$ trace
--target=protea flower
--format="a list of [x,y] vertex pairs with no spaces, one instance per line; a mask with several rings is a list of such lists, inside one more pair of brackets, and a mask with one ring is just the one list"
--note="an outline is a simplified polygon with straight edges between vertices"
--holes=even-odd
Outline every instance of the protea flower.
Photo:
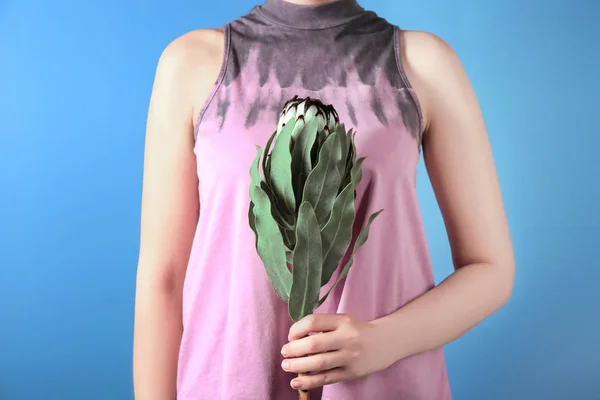
[[[327,133],[333,132],[339,121],[338,115],[334,108],[330,105],[325,105],[321,102],[310,98],[302,99],[295,96],[285,104],[280,114],[277,129],[278,134],[288,121],[293,120],[299,120],[303,122],[308,119],[316,118],[318,121],[317,132],[325,131]],[[296,138],[293,134],[291,138]]]
[[333,106],[323,104],[320,100],[295,96],[284,104],[276,130],[267,141],[264,152],[260,146],[256,146],[257,153],[250,170],[251,180],[250,190],[249,223],[255,234],[255,245],[276,294],[288,304],[288,312],[294,322],[311,313],[324,302],[330,292],[348,273],[353,261],[354,252],[367,240],[370,224],[383,209],[371,215],[356,241],[351,256],[334,284],[323,297],[319,299],[321,287],[328,283],[350,245],[355,217],[356,188],[362,176],[362,164],[365,158],[357,158],[354,140],[355,133],[346,130]]
[[[350,245],[355,215],[356,188],[361,179],[363,158],[357,158],[353,131],[346,132],[344,125],[339,122],[338,115],[332,105],[324,105],[320,100],[296,96],[284,104],[276,130],[267,141],[264,152],[259,145],[250,170],[251,181],[250,190],[249,223],[255,235],[255,245],[276,294],[288,304],[288,313],[294,322],[311,313],[324,302],[333,288],[347,275],[352,264],[355,251],[367,240],[370,224],[383,209],[371,215],[356,241],[350,258],[327,293],[319,299],[321,287],[328,283]],[[299,390],[299,399],[308,400],[309,391]],[[262,178],[259,170],[262,165]]]

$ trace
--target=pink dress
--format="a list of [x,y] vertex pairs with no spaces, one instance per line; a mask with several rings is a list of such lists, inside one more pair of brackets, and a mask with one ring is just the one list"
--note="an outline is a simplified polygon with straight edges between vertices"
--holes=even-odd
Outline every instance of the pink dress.
[[[225,26],[225,55],[219,76],[198,118],[195,147],[199,180],[200,214],[184,286],[183,315],[184,328],[178,364],[178,400],[290,400],[299,398],[289,383],[296,375],[282,371],[280,349],[286,342],[291,323],[286,305],[274,292],[254,245],[254,236],[248,222],[250,166],[255,156],[255,144],[263,147],[274,130],[283,104],[295,95],[316,98],[334,106],[346,127],[356,129],[357,155],[367,157],[363,165],[363,177],[358,188],[356,219],[361,224],[369,214],[383,208],[384,212],[373,222],[368,240],[358,251],[349,274],[316,312],[323,313],[346,313],[367,322],[393,312],[435,285],[415,188],[416,168],[420,157],[421,115],[418,101],[403,71],[399,55],[399,29],[371,11],[366,11],[353,0],[344,0],[318,5],[298,5],[279,0],[268,0]],[[328,385],[311,393],[311,400],[450,400],[451,396],[442,347],[398,361],[387,369],[353,381]]]

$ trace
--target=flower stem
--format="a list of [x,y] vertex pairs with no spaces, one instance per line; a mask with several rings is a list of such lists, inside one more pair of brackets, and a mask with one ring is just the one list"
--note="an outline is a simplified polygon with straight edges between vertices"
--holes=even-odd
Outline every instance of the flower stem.
[[[306,390],[298,389],[299,396],[299,400],[310,400],[310,391]],[[307,373],[299,373],[298,376],[300,377],[310,375]]]

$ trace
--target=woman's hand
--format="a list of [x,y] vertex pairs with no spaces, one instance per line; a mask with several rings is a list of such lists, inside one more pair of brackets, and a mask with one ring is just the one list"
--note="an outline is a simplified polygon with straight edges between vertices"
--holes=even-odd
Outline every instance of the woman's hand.
[[[297,373],[306,373],[319,370],[317,374],[304,376],[293,379],[291,384],[294,389],[309,390],[329,384],[355,379],[383,369],[393,363],[385,349],[385,345],[379,327],[370,322],[364,322],[345,314],[311,314],[296,322],[290,329],[288,339],[291,341],[282,348],[282,355],[287,358],[282,362],[282,367],[285,371]],[[320,332],[322,333],[306,336],[311,332]]]

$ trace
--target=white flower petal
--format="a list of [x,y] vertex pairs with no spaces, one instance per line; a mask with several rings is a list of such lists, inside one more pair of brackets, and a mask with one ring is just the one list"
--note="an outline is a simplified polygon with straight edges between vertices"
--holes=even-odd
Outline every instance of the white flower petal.
[[305,111],[306,101],[303,101],[298,104],[297,110],[296,112],[298,116],[306,114],[305,113]]
[[316,105],[312,105],[306,110],[305,114],[305,118],[307,121],[315,117],[317,114],[319,110],[317,106]]

